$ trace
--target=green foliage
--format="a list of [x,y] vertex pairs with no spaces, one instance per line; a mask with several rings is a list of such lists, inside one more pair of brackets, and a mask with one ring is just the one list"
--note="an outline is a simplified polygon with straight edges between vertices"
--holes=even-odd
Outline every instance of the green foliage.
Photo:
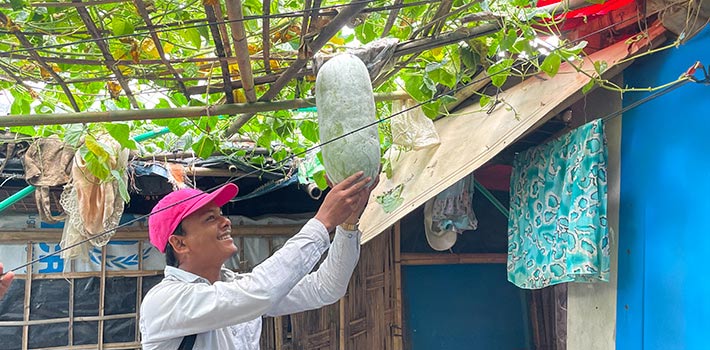
[[[563,61],[576,61],[583,52],[585,41],[573,45],[562,42],[559,48],[549,48],[544,60],[533,43],[537,39],[560,33],[552,21],[533,23],[526,19],[546,17],[535,13],[532,1],[483,2],[472,5],[467,0],[454,0],[452,11],[466,6],[465,10],[448,19],[441,28],[442,32],[450,32],[474,23],[463,23],[460,18],[483,11],[501,14],[502,29],[487,36],[424,51],[389,80],[375,88],[379,93],[403,89],[419,102],[430,101],[422,107],[428,117],[435,118],[448,113],[444,107],[453,100],[450,92],[472,81],[478,72],[487,72],[495,87],[502,87],[510,76],[544,73],[554,77]],[[14,127],[9,130],[31,136],[60,135],[69,144],[78,147],[91,172],[103,181],[120,178],[121,173],[102,164],[113,151],[91,135],[108,134],[123,147],[141,153],[160,153],[178,148],[192,150],[200,157],[207,157],[232,144],[224,139],[222,131],[233,121],[233,116],[205,116],[196,119],[178,118],[136,122],[36,127]],[[172,80],[152,80],[148,77],[171,76],[163,64],[141,64],[146,60],[158,61],[160,57],[150,34],[131,2],[110,3],[87,6],[93,19],[107,36],[122,36],[105,40],[114,59],[121,61],[114,67],[132,79],[130,85],[139,104],[154,108],[166,108],[213,105],[224,96],[222,92],[185,96]],[[188,87],[205,84],[191,78],[211,76],[212,85],[221,81],[222,69],[219,63],[195,62],[193,58],[212,56],[215,49],[209,29],[204,23],[192,21],[204,17],[203,1],[154,0],[145,3],[152,7],[151,15],[167,57],[185,60],[173,63]],[[24,30],[47,33],[28,37],[32,44],[38,46],[72,44],[49,49],[41,55],[84,60],[103,60],[104,56],[87,31],[83,21],[73,7],[33,6],[26,0],[11,0],[3,12]],[[314,120],[314,114],[291,111],[259,113],[240,129],[241,136],[272,152],[268,157],[240,152],[233,153],[246,158],[256,166],[265,166],[285,159],[318,143],[318,125]],[[63,62],[52,63],[50,68],[68,81],[75,101],[83,111],[129,110],[133,108],[124,90],[108,79],[114,73],[99,65],[81,65]],[[0,89],[9,90],[13,98],[9,113],[16,115],[55,113],[74,110],[67,95],[58,85],[46,84],[52,80],[47,71],[27,59],[8,59],[9,66],[18,68],[24,78],[40,83],[44,87],[33,92],[13,82],[0,81]],[[382,36],[389,12],[369,12],[354,20],[353,34],[340,32],[323,49],[336,52],[358,41],[364,45]],[[293,57],[300,44],[302,17],[270,18],[271,57]],[[433,3],[401,8],[388,36],[409,41],[417,29],[433,21],[439,3]],[[312,97],[313,82],[307,77],[289,83],[274,100]],[[261,55],[262,19],[249,19],[244,22],[252,55]],[[303,0],[270,1],[270,14],[285,14],[303,10]],[[245,16],[260,16],[263,12],[261,0],[242,0]],[[137,144],[131,137],[168,127],[168,134]],[[6,35],[0,42],[0,51],[11,52],[22,46],[14,36]],[[380,125],[382,153],[391,146],[387,125]],[[380,103],[377,116],[384,118],[391,113],[389,103]],[[327,187],[323,171],[314,174],[313,178],[321,189]],[[253,71],[263,73],[265,63],[253,58]],[[483,95],[478,102],[483,109],[491,105],[491,97]],[[597,75],[606,70],[607,62],[594,62]],[[275,62],[274,71],[285,68],[291,60]],[[338,6],[350,1],[338,0],[321,6]],[[392,3],[377,0],[370,7],[386,6]],[[597,82],[592,79],[583,90],[588,92]],[[417,34],[416,39],[436,35],[431,32]],[[236,68],[230,67],[230,73],[236,81]],[[523,64],[530,68],[524,72],[518,69]],[[385,163],[384,171],[392,171],[391,166]],[[257,97],[264,92],[257,89]]]

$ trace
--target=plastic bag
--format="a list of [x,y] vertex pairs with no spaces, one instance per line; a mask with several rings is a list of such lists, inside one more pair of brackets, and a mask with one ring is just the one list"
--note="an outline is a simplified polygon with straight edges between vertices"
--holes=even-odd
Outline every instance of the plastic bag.
[[[420,107],[416,107],[393,117],[390,124],[391,128],[393,143],[406,148],[415,150],[440,144],[440,140],[435,128],[433,121],[426,116]],[[415,105],[417,101],[411,100],[401,101],[394,101],[392,111],[397,112],[409,108]]]

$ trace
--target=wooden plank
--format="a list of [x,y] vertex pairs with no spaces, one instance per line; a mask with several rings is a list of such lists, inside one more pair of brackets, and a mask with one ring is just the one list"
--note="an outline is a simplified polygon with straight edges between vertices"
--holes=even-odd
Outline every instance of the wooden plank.
[[419,253],[401,253],[401,264],[406,266],[415,265],[431,265],[454,264],[505,264],[507,261],[507,254],[503,253],[480,253],[458,254]]
[[[403,203],[388,214],[372,199],[362,215],[361,222],[364,244],[434,196],[474,171],[516,140],[537,123],[552,116],[550,112],[564,103],[573,103],[568,98],[583,87],[590,79],[587,75],[577,72],[575,67],[563,62],[555,78],[550,78],[544,75],[530,78],[500,94],[499,98],[506,102],[499,104],[489,115],[476,104],[465,108],[456,115],[443,118],[434,123],[441,141],[439,146],[412,151],[399,155],[393,163],[394,172],[391,179],[382,174],[378,187],[371,193],[374,198],[401,185],[403,189],[401,195]],[[595,74],[592,62],[604,60],[611,68],[630,54],[628,43],[620,42],[585,58],[582,69],[587,74]]]

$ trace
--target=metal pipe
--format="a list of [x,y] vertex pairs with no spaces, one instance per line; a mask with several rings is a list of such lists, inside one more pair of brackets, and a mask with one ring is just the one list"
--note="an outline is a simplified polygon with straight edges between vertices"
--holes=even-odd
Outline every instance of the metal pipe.
[[35,191],[35,186],[30,185],[17,192],[1,202],[0,203],[0,212],[4,211],[7,208],[11,206],[23,198]]

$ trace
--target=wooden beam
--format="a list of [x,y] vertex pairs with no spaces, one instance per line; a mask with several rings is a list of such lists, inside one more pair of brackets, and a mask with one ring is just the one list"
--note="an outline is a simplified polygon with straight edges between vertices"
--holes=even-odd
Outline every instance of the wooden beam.
[[148,11],[143,0],[133,0],[135,6],[138,12],[145,22],[148,28],[155,47],[160,57],[160,61],[166,68],[176,79],[180,91],[190,100],[190,96],[188,93],[185,85],[180,75],[166,58],[165,52],[162,44],[156,32]]
[[[204,7],[210,30],[215,46],[215,50],[218,57],[227,57],[225,53],[225,48],[221,39],[221,34],[217,24],[218,20],[215,13],[215,7],[205,2]],[[234,102],[233,89],[230,75],[229,66],[224,60],[220,60],[220,65],[224,87],[224,91],[226,100],[230,104]],[[219,6],[218,2],[217,6]]]
[[226,0],[226,5],[230,24],[237,63],[239,68],[240,80],[241,80],[247,102],[251,103],[256,102],[256,94],[254,88],[254,79],[252,71],[246,33],[243,21],[244,20],[241,0]]
[[[313,41],[308,49],[311,52],[318,52],[337,32],[363,9],[367,6],[368,1],[353,0],[351,3],[341,10],[335,18],[325,27],[321,31],[317,38]],[[268,101],[276,97],[278,94],[288,83],[306,64],[310,57],[303,57],[299,56],[288,68],[259,100],[262,101]],[[239,129],[251,119],[254,113],[246,113],[238,117],[229,127],[226,132],[227,137],[237,133]]]
[[401,253],[401,265],[431,265],[454,264],[505,264],[507,261],[507,254],[491,253],[456,254],[439,253]]
[[[108,46],[85,6],[77,6],[76,9],[92,38],[96,39],[96,44],[99,48],[105,60],[105,65],[113,74],[123,90],[132,107],[137,109],[140,108],[134,96],[128,83],[120,70],[116,64]],[[72,2],[78,5],[83,4],[81,0],[72,0]]]
[[[400,9],[399,7],[398,7],[391,10],[388,16],[388,18],[383,29],[383,32],[380,37],[384,38],[388,36],[398,16]],[[402,4],[403,0],[395,0],[394,4],[397,5]]]
[[[48,114],[14,115],[3,116],[0,120],[0,127],[21,126],[54,125],[96,122],[112,122],[134,120],[180,118],[198,118],[204,116],[227,115],[297,109],[315,106],[315,98],[267,102],[243,103],[208,106],[172,108],[141,110],[122,110],[95,112],[62,113]],[[409,95],[404,92],[375,94],[375,102],[410,99]]]

